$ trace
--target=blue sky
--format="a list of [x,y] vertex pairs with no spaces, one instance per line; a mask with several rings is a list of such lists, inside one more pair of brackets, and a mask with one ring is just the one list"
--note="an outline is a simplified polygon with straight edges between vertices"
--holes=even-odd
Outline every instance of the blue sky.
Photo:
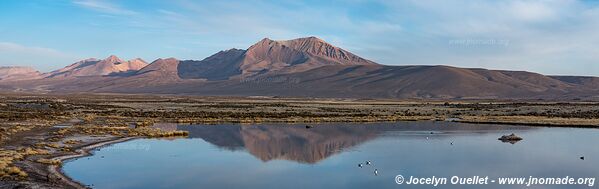
[[42,71],[50,71],[89,57],[103,58],[113,54],[126,59],[140,57],[147,61],[167,57],[200,60],[218,51],[233,48],[245,49],[264,37],[280,40],[309,36],[317,36],[335,45],[377,62],[390,65],[449,65],[461,67],[478,67],[494,69],[524,70],[556,75],[590,75],[599,76],[599,4],[594,1],[555,0],[533,1],[491,1],[454,0],[450,1],[402,0],[290,1],[283,0],[267,1],[246,1],[134,0],[1,0],[0,5],[0,66],[17,65],[30,66]]

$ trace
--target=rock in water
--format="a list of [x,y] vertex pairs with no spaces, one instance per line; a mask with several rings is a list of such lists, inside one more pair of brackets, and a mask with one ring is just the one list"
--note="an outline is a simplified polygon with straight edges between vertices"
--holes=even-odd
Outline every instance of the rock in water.
[[520,137],[515,135],[513,132],[512,134],[508,135],[504,135],[501,137],[497,139],[500,140],[503,142],[514,142],[519,141],[524,139]]

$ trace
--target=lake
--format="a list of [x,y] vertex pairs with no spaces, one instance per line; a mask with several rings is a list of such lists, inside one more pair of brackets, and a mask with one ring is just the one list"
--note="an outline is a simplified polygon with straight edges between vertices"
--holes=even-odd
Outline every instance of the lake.
[[[160,124],[155,126],[168,130],[183,130],[191,132],[188,138],[165,139],[137,139],[104,147],[95,151],[94,155],[64,162],[63,171],[73,179],[94,188],[329,188],[432,188],[432,185],[421,184],[417,185],[396,184],[396,176],[401,175],[406,179],[411,177],[426,178],[447,178],[449,182],[434,188],[526,188],[522,185],[499,185],[497,179],[504,177],[577,178],[597,178],[599,174],[599,129],[533,127],[471,124],[447,122],[423,121],[419,122],[376,123],[335,123],[313,124],[314,128],[306,128],[306,124],[246,124],[194,125]],[[450,184],[452,176],[463,178],[478,176],[487,177],[496,182],[480,185]],[[538,184],[528,188],[597,188],[586,184],[574,185]],[[514,132],[525,139],[514,144],[501,142],[497,138]]]

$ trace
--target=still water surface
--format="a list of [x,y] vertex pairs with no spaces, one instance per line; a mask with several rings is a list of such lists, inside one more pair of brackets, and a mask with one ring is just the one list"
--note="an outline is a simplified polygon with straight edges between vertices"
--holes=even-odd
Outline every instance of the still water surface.
[[[314,128],[306,129],[305,125],[273,124],[243,125],[232,124],[214,125],[188,125],[162,124],[157,126],[166,129],[186,130],[190,132],[189,138],[167,139],[139,139],[104,147],[95,151],[94,155],[66,162],[62,170],[76,181],[98,188],[302,188],[433,188],[429,185],[397,185],[394,179],[399,173],[405,177],[459,177],[487,176],[491,178],[506,177],[599,177],[599,129],[525,127],[519,126],[479,125],[445,122],[401,122],[396,123],[377,123],[357,124],[337,123],[317,124]],[[525,188],[525,186],[492,184],[481,186],[453,185],[449,183],[434,188]],[[514,144],[504,143],[496,139],[502,135],[513,133],[522,136],[524,140]],[[597,188],[596,184],[591,187],[587,185],[536,185],[528,188]],[[368,160],[372,161],[372,165],[357,166]],[[373,173],[377,168],[378,176]]]

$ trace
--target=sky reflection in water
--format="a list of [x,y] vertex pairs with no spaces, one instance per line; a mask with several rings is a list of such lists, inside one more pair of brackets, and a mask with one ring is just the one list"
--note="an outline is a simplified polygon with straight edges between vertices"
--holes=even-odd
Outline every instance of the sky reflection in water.
[[[190,130],[190,138],[181,139],[140,139],[105,147],[95,152],[95,155],[67,162],[64,166],[65,173],[75,179],[98,188],[404,188],[409,186],[395,184],[394,177],[399,174],[418,177],[484,176],[497,177],[599,177],[599,149],[596,145],[599,140],[599,129],[518,127],[440,122],[401,122],[397,123],[379,123],[357,124],[338,123],[320,124],[308,130],[304,124],[291,125],[277,124],[241,125],[232,124],[201,126],[166,124],[158,126],[167,129]],[[503,143],[496,139],[502,135],[516,133],[525,139],[515,144]],[[437,188],[483,188],[480,186],[444,185]],[[484,188],[525,188],[521,186],[489,185]],[[357,164],[371,159],[373,165],[359,168]],[[552,186],[544,185],[530,188],[564,188],[564,186]],[[410,185],[409,188],[431,188],[426,185]],[[567,188],[593,188],[586,186],[569,186]],[[379,170],[379,177],[372,174],[375,168]],[[586,160],[580,160],[579,156],[585,156]]]

